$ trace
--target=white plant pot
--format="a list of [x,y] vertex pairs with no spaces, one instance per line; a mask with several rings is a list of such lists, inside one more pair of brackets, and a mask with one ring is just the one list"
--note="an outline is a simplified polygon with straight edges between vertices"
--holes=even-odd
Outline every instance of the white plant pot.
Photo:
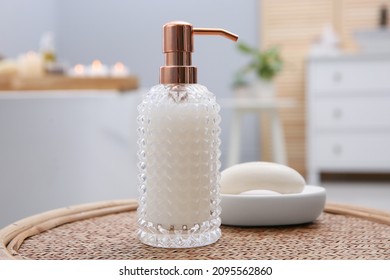
[[235,89],[235,96],[238,98],[270,98],[274,97],[275,93],[275,85],[273,81],[263,80],[264,79],[260,79],[256,80],[253,84],[246,86],[240,87]]
[[274,97],[275,93],[275,85],[273,81],[271,80],[267,80],[259,79],[253,84],[253,88],[254,94],[256,97],[266,98],[270,98]]

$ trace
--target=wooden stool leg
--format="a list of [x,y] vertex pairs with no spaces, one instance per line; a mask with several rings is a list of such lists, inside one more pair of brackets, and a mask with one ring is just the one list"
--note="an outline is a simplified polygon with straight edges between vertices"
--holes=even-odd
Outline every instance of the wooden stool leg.
[[271,123],[272,150],[273,160],[273,161],[277,163],[287,165],[287,160],[285,148],[285,144],[284,133],[283,129],[277,109],[275,109],[270,111]]

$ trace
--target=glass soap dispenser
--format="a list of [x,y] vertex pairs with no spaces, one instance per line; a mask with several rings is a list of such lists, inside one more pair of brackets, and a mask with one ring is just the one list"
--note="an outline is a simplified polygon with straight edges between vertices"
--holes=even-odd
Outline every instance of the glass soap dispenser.
[[142,242],[151,246],[173,248],[184,248],[202,246],[216,242],[221,236],[220,225],[219,186],[220,126],[219,106],[214,95],[204,86],[197,84],[197,68],[191,65],[191,54],[193,50],[193,35],[220,35],[236,41],[238,36],[222,29],[202,28],[195,28],[189,23],[175,21],[163,25],[163,52],[165,56],[165,66],[160,67],[160,84],[155,86],[143,96],[143,102],[138,106],[139,142],[139,189],[140,193],[138,213],[138,237]]

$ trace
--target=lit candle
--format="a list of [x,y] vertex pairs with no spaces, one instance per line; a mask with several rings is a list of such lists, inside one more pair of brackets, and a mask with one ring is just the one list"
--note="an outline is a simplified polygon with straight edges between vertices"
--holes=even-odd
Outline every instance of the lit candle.
[[29,51],[28,53],[20,55],[18,59],[18,72],[19,76],[26,78],[33,78],[42,77],[44,73],[43,61],[42,60],[41,56],[36,53],[37,52]]
[[111,68],[111,76],[116,77],[123,77],[128,75],[129,74],[129,70],[123,63],[119,62],[118,62],[113,66]]
[[108,75],[109,74],[108,71],[107,66],[102,64],[101,61],[98,60],[94,60],[88,70],[89,70],[87,74],[94,77],[103,77]]
[[78,64],[74,66],[69,73],[70,76],[77,77],[82,77],[86,75],[86,73],[85,66],[81,64]]

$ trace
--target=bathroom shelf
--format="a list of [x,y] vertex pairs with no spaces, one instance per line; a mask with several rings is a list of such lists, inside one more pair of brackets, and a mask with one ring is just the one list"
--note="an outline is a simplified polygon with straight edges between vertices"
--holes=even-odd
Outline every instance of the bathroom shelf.
[[58,75],[48,75],[41,78],[25,78],[13,77],[15,78],[0,81],[0,91],[9,91],[15,90],[19,91],[24,90],[90,90],[94,89],[103,90],[112,90],[125,91],[137,89],[139,84],[138,78],[134,76],[118,77],[73,77]]

